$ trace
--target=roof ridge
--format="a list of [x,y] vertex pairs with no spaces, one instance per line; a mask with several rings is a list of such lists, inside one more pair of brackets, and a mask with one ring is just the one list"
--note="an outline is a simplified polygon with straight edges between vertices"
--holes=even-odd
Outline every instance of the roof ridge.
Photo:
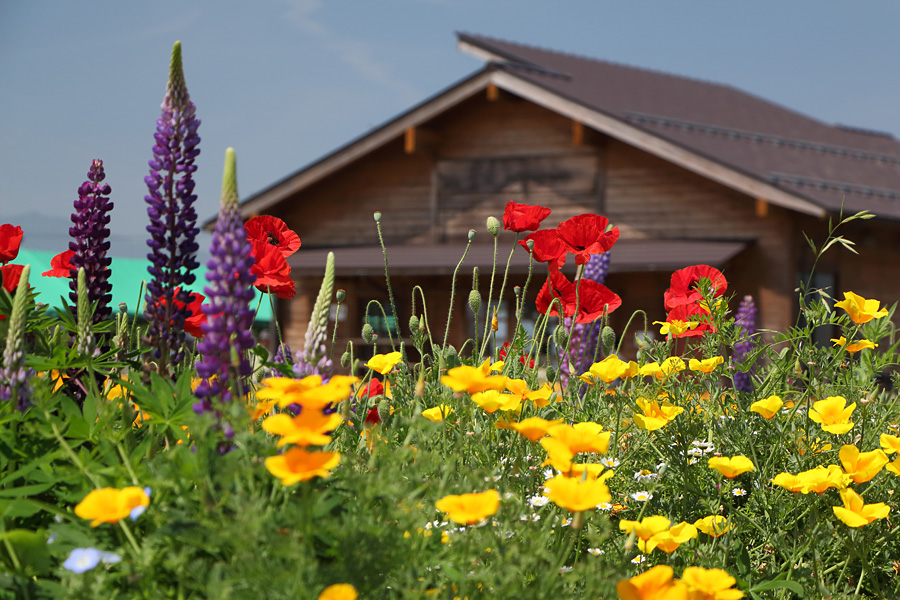
[[[602,59],[592,56],[550,48],[534,44],[529,44],[483,35],[457,31],[457,36],[465,36],[471,39],[481,39],[504,44],[509,44],[543,52],[559,55],[586,61],[614,66],[652,74],[681,79],[718,87],[726,88],[762,99],[762,98],[730,84],[678,73],[631,64],[614,60]],[[535,61],[523,58],[521,59],[529,64],[536,65]],[[544,65],[538,65],[548,68]]]

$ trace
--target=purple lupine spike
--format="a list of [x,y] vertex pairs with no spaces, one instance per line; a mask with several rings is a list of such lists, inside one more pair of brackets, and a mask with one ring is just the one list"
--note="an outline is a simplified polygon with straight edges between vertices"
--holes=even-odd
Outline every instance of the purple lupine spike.
[[[735,323],[740,329],[739,341],[734,346],[735,359],[740,362],[750,353],[754,346],[753,338],[757,332],[757,309],[751,295],[745,295],[740,304],[735,319]],[[734,385],[737,390],[748,393],[752,391],[751,375],[755,369],[755,365],[751,365],[747,371],[737,371],[734,375]]]
[[[255,345],[251,332],[254,315],[251,305],[254,295],[253,285],[256,279],[251,271],[254,261],[238,207],[235,155],[233,149],[227,148],[222,200],[210,248],[212,257],[207,264],[206,278],[209,284],[204,288],[207,300],[202,309],[208,320],[201,327],[205,334],[196,347],[201,356],[196,366],[198,375],[202,380],[194,392],[199,400],[193,407],[196,412],[217,412],[217,406],[241,397],[248,388],[247,381],[251,373],[251,365],[245,353]],[[223,426],[226,436],[231,429]]]
[[102,160],[94,159],[92,163],[86,179],[78,189],[79,198],[74,203],[75,212],[71,215],[73,226],[68,230],[73,239],[69,243],[69,250],[74,252],[70,261],[72,268],[69,284],[71,290],[69,296],[73,303],[78,303],[77,283],[74,275],[80,268],[84,268],[88,299],[91,304],[97,304],[91,321],[96,324],[111,316],[110,300],[112,287],[109,281],[111,258],[105,256],[110,247],[108,239],[110,231],[107,227],[111,217],[106,213],[114,207],[108,196],[111,191],[110,185],[103,183],[105,173]]
[[157,121],[153,159],[149,161],[150,173],[145,179],[149,194],[145,196],[150,222],[146,230],[152,235],[148,241],[150,249],[145,314],[149,325],[147,333],[148,343],[155,348],[152,356],[160,373],[167,374],[169,364],[179,364],[183,358],[184,322],[189,315],[190,291],[187,287],[195,281],[194,271],[199,265],[196,255],[199,247],[195,240],[199,230],[196,226],[197,215],[193,205],[196,199],[192,174],[197,170],[194,161],[200,151],[197,131],[200,123],[185,84],[182,67],[180,42],[176,42],[173,48],[167,89],[162,105],[162,116]]
[[[569,346],[568,361],[563,353],[565,348],[559,348],[560,368],[560,382],[565,387],[568,383],[569,378],[573,373],[569,373],[569,363],[571,362],[575,369],[574,375],[580,374],[590,369],[599,339],[601,324],[599,320],[592,323],[576,323],[572,331]],[[584,270],[583,277],[604,284],[608,273],[610,258],[610,252],[592,255]],[[567,331],[572,327],[572,317],[564,319],[564,325]]]

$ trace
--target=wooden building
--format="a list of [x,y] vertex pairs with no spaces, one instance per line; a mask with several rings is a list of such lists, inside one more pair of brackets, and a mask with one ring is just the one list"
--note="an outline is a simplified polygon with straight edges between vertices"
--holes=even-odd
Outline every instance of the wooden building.
[[[693,264],[710,264],[725,271],[731,295],[753,295],[759,308],[761,328],[782,330],[796,319],[796,287],[809,272],[812,257],[802,232],[818,242],[824,240],[828,219],[866,209],[879,218],[855,223],[842,233],[856,242],[860,256],[836,248],[818,265],[816,282],[835,292],[849,290],[890,303],[900,297],[900,143],[889,135],[829,125],[728,86],[467,34],[458,34],[459,48],[487,62],[482,69],[372,131],[242,202],[243,215],[270,214],[283,218],[300,236],[304,245],[291,262],[298,289],[296,299],[279,304],[279,318],[291,346],[300,348],[329,250],[336,254],[337,285],[348,293],[339,328],[338,348],[359,337],[369,299],[381,300],[388,309],[383,258],[372,213],[379,210],[401,330],[406,336],[414,285],[423,288],[431,328],[440,340],[449,310],[450,277],[463,254],[469,229],[478,231],[460,271],[449,341],[458,346],[471,332],[473,318],[466,305],[474,265],[480,267],[480,291],[486,297],[492,262],[492,238],[484,227],[487,216],[501,217],[508,200],[552,208],[546,227],[585,211],[603,214],[622,231],[612,253],[608,286],[624,300],[613,321],[620,329],[633,310],[645,309],[651,319],[663,320],[662,294],[673,270]],[[523,285],[529,261],[526,251],[514,250],[504,303],[511,308],[513,285]],[[515,235],[500,233],[497,288]],[[547,274],[539,264],[527,293],[533,297]],[[511,328],[512,310],[501,310],[501,336]]]

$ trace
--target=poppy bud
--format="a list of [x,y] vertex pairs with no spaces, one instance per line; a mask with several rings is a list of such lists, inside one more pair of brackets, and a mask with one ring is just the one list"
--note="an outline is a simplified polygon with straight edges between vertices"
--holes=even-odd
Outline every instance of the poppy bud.
[[361,335],[363,339],[366,343],[372,343],[375,338],[375,333],[373,328],[368,322],[363,325]]
[[546,374],[548,381],[552,381],[555,379],[556,375],[556,369],[552,365],[548,365],[546,368]]
[[568,341],[569,336],[567,331],[564,326],[558,325],[554,332],[554,339],[556,344],[558,348],[565,348]]
[[419,321],[419,330],[424,331],[425,329],[425,324],[424,315],[421,315]]
[[476,234],[476,232],[474,229],[470,229],[468,233],[468,241],[473,241]]
[[613,353],[616,342],[616,334],[612,327],[606,325],[601,332],[601,341],[604,354],[609,355]]
[[346,297],[346,293],[344,289],[339,289],[335,292],[335,296],[338,303],[343,303]]
[[480,293],[477,289],[473,289],[470,293],[468,299],[468,303],[473,313],[478,314],[481,306],[482,300]]
[[498,219],[492,216],[488,216],[486,223],[486,226],[491,235],[495,237],[499,234],[500,223]]
[[386,426],[388,425],[391,417],[391,413],[390,400],[385,397],[377,404],[377,410],[383,424]]
[[419,323],[417,316],[413,315],[412,315],[409,320],[409,328],[412,333],[415,333],[416,329],[418,329]]
[[382,217],[382,213],[379,211],[375,211],[373,216],[376,223],[378,223],[380,222]]
[[342,355],[340,361],[340,363],[343,368],[347,368],[349,365],[351,356],[349,351],[345,351]]
[[125,313],[127,313],[127,305],[125,302],[121,302],[120,304],[119,302],[119,308],[120,312]]
[[535,243],[533,239],[529,239],[526,241],[526,245],[530,253],[533,250]]
[[515,286],[514,289],[514,294],[516,297],[517,299],[521,294],[522,288],[519,286]]

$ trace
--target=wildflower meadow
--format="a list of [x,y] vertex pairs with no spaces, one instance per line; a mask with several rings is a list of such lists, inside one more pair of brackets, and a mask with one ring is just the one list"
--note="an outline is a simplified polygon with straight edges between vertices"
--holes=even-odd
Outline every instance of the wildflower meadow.
[[[279,333],[269,347],[260,343],[254,325],[259,303],[294,297],[288,257],[303,250],[301,238],[279,219],[262,215],[245,222],[239,213],[236,153],[224,149],[223,186],[208,265],[197,261],[197,212],[213,214],[215,207],[197,207],[193,176],[202,125],[183,76],[180,43],[175,45],[162,108],[149,153],[146,197],[149,265],[136,314],[111,305],[109,224],[116,200],[100,158],[89,162],[85,183],[74,182],[71,239],[46,272],[15,261],[28,232],[13,224],[0,224],[0,339],[5,339],[0,374],[0,598],[528,598],[683,599],[900,597],[900,430],[894,307],[848,290],[797,288],[797,324],[784,331],[757,331],[755,299],[729,294],[728,273],[704,264],[677,270],[660,302],[667,320],[649,323],[643,307],[627,306],[604,282],[620,229],[601,215],[578,215],[549,228],[550,209],[510,202],[475,233],[495,241],[501,228],[518,236],[512,251],[531,254],[527,285],[509,290],[502,258],[469,289],[446,290],[476,314],[492,315],[501,298],[515,297],[516,327],[504,345],[491,321],[478,323],[459,349],[447,344],[449,320],[429,309],[427,297],[394,297],[386,262],[387,306],[376,304],[378,316],[397,314],[395,305],[412,303],[414,316],[389,334],[390,352],[375,350],[373,326],[362,324],[363,346],[338,347],[330,312],[346,293],[334,289],[335,261],[327,261],[303,346],[293,353]],[[841,226],[871,213],[835,218],[827,242],[810,247],[814,255],[854,251]],[[46,298],[31,286],[43,276],[68,279],[69,297]],[[532,329],[519,321],[527,303],[542,315]],[[828,343],[814,341],[815,331],[825,325],[840,333]],[[609,324],[612,312],[629,313],[622,329]],[[375,213],[373,229],[392,216]]]

